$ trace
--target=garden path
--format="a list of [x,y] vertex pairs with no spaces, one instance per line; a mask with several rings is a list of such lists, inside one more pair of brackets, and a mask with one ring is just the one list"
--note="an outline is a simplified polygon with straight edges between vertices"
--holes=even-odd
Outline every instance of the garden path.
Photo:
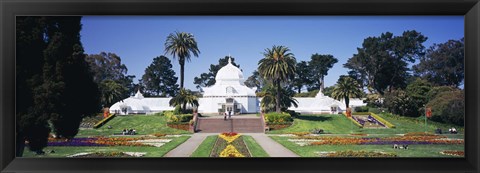
[[248,135],[252,136],[259,145],[267,152],[270,157],[299,157],[299,156],[290,150],[286,148],[269,137],[265,134],[259,133],[249,133],[243,135]]
[[165,153],[164,157],[190,157],[190,156],[205,139],[205,138],[210,135],[214,135],[216,134],[202,133],[194,133],[189,139],[166,154]]
[[[300,157],[280,144],[276,142],[265,134],[261,133],[242,133],[242,135],[247,135],[252,136],[255,140],[267,153],[271,157]],[[164,157],[189,157],[206,138],[207,136],[214,135],[218,135],[218,133],[195,133],[186,141],[174,149],[167,153]]]

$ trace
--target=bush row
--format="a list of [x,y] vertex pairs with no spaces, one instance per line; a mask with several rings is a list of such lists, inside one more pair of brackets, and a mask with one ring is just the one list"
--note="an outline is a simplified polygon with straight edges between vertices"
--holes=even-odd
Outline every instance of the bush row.
[[285,124],[289,122],[292,122],[293,120],[292,116],[288,113],[284,112],[280,113],[272,112],[264,115],[265,121],[268,124]]

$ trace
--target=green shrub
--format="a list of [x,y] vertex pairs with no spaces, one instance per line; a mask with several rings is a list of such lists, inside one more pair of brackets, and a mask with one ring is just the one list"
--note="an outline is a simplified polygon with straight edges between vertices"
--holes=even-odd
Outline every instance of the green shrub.
[[170,123],[171,123],[188,122],[193,119],[193,115],[191,114],[182,114],[178,115],[168,115],[167,118],[167,122]]
[[175,114],[173,112],[173,111],[164,111],[160,113],[160,116],[167,116]]
[[432,108],[432,120],[438,122],[451,123],[457,125],[462,126],[464,125],[465,105],[465,100],[464,93],[459,90],[455,91],[445,92],[440,93],[432,100],[426,105]]
[[360,107],[355,107],[354,110],[356,112],[369,112],[369,107],[365,106],[358,106]]
[[173,114],[177,115],[181,114],[181,107],[182,106],[179,105],[175,106],[175,107],[173,111]]
[[294,121],[293,120],[290,114],[285,112],[280,113],[272,112],[273,113],[269,113],[265,114],[265,122],[269,124],[279,124],[286,123]]

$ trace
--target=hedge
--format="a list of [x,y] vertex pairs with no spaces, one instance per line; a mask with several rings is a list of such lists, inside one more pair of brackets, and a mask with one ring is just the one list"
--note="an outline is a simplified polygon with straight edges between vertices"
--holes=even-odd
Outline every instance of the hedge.
[[94,125],[93,128],[98,128],[102,126],[108,122],[109,120],[113,119],[113,117],[117,114],[112,114],[107,117],[103,119]]
[[265,121],[268,125],[268,123],[275,124],[279,124],[288,122],[292,122],[293,120],[290,114],[285,112],[279,113],[274,112],[270,113],[264,114]]
[[171,123],[172,122],[188,122],[193,119],[193,115],[192,114],[188,114],[174,115],[166,114],[167,122]]

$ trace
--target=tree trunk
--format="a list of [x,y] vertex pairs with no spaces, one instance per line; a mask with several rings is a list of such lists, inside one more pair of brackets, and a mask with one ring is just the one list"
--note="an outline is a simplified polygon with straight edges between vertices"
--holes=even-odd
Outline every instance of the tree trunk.
[[277,113],[281,113],[280,106],[280,96],[281,92],[280,94],[281,89],[280,82],[281,81],[277,80],[277,87],[276,102],[276,111]]
[[349,108],[349,97],[345,97],[344,100],[345,98],[346,108]]
[[322,91],[323,93],[324,87],[324,75],[322,75],[320,80],[321,82],[320,87],[320,91]]
[[181,110],[182,114],[186,112],[186,103],[183,103],[183,108]]
[[301,93],[301,87],[302,89],[301,85],[299,88],[298,86],[298,93]]
[[183,58],[179,58],[180,70],[180,89],[184,88],[184,71],[185,59]]

